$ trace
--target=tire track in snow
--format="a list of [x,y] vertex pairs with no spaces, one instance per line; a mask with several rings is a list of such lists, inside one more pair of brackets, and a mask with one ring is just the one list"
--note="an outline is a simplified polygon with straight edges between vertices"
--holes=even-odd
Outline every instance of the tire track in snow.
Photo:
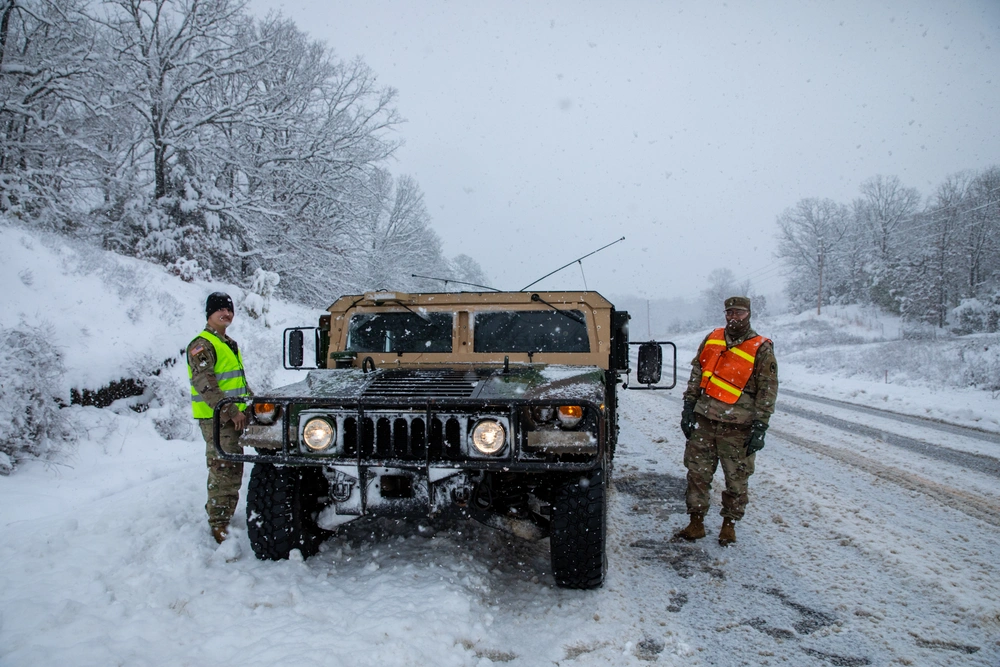
[[[854,422],[792,406],[785,405],[780,408],[783,412],[828,425],[848,432],[867,437],[932,458],[995,477],[1000,478],[1000,459],[991,456],[957,450]],[[976,438],[981,440],[981,434],[977,433]]]
[[970,516],[1000,528],[1000,504],[973,493],[945,485],[925,478],[881,463],[851,451],[829,446],[780,430],[770,429],[769,433],[791,443],[863,470],[879,478],[910,490],[922,493],[941,503],[958,510]]
[[[925,428],[929,428],[955,435],[1000,444],[1000,433],[952,423],[943,420],[904,414],[888,410],[786,389],[780,389],[780,395],[823,404],[843,409],[867,414]],[[782,404],[781,409],[786,409]]]

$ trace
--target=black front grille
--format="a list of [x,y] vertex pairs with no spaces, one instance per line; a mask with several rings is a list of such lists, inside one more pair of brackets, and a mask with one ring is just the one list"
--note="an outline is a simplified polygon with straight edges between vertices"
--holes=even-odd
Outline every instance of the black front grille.
[[346,417],[343,422],[343,443],[345,456],[356,457],[360,454],[361,458],[390,459],[411,461],[430,460],[459,460],[462,456],[461,445],[463,434],[463,417],[443,415],[432,416],[428,430],[426,415],[402,414],[367,414],[361,420],[360,435],[357,417]]
[[443,370],[441,371],[400,371],[379,373],[364,390],[363,397],[370,398],[467,398],[472,396],[480,380],[475,373],[462,371]]

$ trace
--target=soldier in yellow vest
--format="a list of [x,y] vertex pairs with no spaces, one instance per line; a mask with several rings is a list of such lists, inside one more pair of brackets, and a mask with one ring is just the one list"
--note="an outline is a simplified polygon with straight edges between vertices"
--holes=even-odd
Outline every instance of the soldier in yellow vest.
[[692,372],[684,394],[681,427],[687,440],[683,462],[688,471],[686,501],[690,524],[675,534],[675,538],[693,541],[705,536],[704,517],[708,510],[713,475],[721,462],[727,488],[722,494],[720,545],[727,546],[736,541],[735,522],[743,518],[748,499],[748,480],[754,471],[756,452],[764,447],[764,438],[775,404],[778,387],[777,366],[771,341],[757,334],[750,326],[750,298],[731,297],[725,300],[726,326],[713,331],[704,339],[692,363]]
[[[209,296],[206,303],[207,326],[187,347],[188,372],[191,383],[192,409],[206,443],[206,455],[208,474],[206,510],[212,535],[219,544],[228,536],[228,526],[237,506],[243,471],[243,463],[225,461],[217,456],[213,441],[213,415],[216,405],[224,398],[239,398],[252,396],[246,381],[243,360],[237,343],[225,333],[234,318],[233,302],[227,294],[217,291]],[[238,439],[246,423],[245,404],[237,402],[226,405],[221,414],[220,443],[224,452],[242,454]]]

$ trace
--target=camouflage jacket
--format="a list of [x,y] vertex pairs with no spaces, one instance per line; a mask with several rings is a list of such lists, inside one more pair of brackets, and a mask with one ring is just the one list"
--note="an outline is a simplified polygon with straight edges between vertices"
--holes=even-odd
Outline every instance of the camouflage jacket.
[[[708,336],[702,342],[692,362],[692,369],[687,388],[683,394],[683,401],[695,401],[695,412],[712,420],[738,424],[749,424],[756,419],[766,424],[774,411],[778,388],[777,365],[773,349],[773,344],[769,341],[762,344],[757,350],[753,372],[740,397],[735,404],[730,405],[705,394],[701,388],[702,372],[700,357]],[[743,336],[733,341],[726,333],[727,347],[730,348],[758,335],[752,328]]]
[[[216,355],[215,350],[211,343],[199,335],[190,342],[186,349],[187,363],[192,372],[191,383],[212,409],[223,399],[223,391],[219,388],[215,373]],[[206,326],[205,330],[222,340],[238,355],[239,351],[237,342],[227,335],[223,335]],[[239,412],[239,408],[234,404],[229,404],[224,410],[221,417],[223,423],[229,421]],[[247,391],[252,397],[253,393],[248,384]]]

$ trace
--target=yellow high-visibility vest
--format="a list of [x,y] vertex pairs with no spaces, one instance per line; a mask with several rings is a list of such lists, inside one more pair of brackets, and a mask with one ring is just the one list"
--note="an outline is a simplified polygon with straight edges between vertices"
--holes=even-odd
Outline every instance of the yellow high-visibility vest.
[[[222,340],[210,332],[204,331],[198,336],[209,342],[214,348],[216,355],[216,362],[213,370],[219,387],[225,398],[249,396],[241,353],[234,353],[230,347]],[[189,363],[188,373],[191,384],[191,395],[193,416],[198,419],[209,419],[213,417],[213,408],[206,403],[193,384],[193,372]],[[236,404],[242,412],[246,408],[246,404],[241,402]]]

